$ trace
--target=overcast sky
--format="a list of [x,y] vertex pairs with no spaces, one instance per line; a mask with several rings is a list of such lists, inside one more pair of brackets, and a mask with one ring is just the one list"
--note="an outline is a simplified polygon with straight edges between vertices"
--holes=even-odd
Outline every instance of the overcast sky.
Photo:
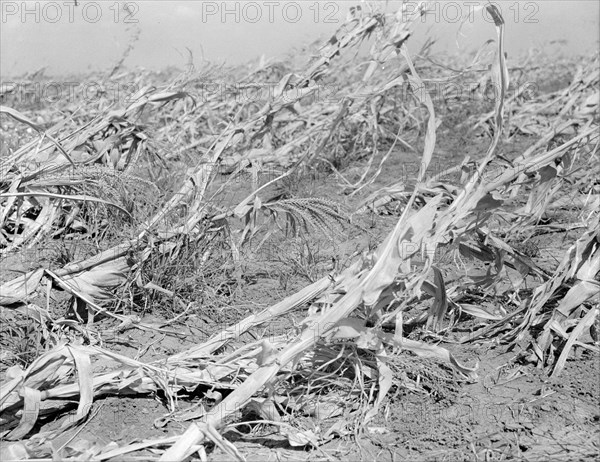
[[[158,69],[168,66],[184,67],[186,60],[186,47],[192,50],[196,61],[203,59],[219,62],[238,63],[256,58],[262,55],[280,57],[292,49],[297,49],[319,38],[328,38],[344,20],[350,6],[362,3],[358,1],[277,1],[231,2],[190,0],[186,1],[143,1],[129,2],[129,13],[123,9],[124,2],[78,0],[77,4],[66,0],[54,2],[28,2],[1,0],[2,14],[0,26],[0,74],[5,78],[46,67],[47,76],[106,69],[114,65],[131,42],[134,47],[125,62],[125,66]],[[507,52],[513,56],[533,47],[553,47],[563,52],[590,53],[599,48],[599,2],[595,0],[573,1],[511,1],[499,2],[507,24]],[[435,51],[455,53],[475,49],[487,39],[495,36],[494,27],[485,19],[483,10],[475,10],[477,3],[485,6],[485,2],[458,1],[454,2],[439,2],[418,30],[408,48],[416,49],[425,36],[439,39]],[[472,12],[472,17],[457,35],[460,14]],[[388,3],[388,10],[397,7],[398,1]]]

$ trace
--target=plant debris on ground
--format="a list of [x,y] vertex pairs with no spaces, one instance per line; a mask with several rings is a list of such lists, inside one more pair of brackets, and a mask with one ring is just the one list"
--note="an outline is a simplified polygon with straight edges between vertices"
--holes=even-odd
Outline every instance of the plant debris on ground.
[[[416,52],[407,46],[423,10],[391,12],[356,10],[314,57],[299,65],[268,60],[229,69],[191,60],[185,72],[173,75],[118,70],[95,80],[100,90],[94,99],[57,104],[24,103],[11,87],[1,87],[3,144],[0,153],[1,356],[0,423],[2,460],[265,460],[393,460],[397,458],[459,460],[591,460],[599,456],[598,361],[600,351],[599,102],[598,56],[565,62],[566,72],[547,88],[537,85],[552,67],[512,66],[504,51],[504,21],[496,7],[488,6],[498,37],[475,54],[441,62],[429,54],[429,43]],[[137,90],[119,102],[101,89],[127,83]],[[44,75],[25,76],[19,86],[36,85]]]

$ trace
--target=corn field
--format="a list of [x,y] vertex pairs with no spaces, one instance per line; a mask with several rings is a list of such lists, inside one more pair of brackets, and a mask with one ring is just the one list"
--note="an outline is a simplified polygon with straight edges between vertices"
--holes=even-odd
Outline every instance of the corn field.
[[[597,56],[557,61],[540,54],[535,63],[516,64],[504,53],[505,21],[495,5],[486,6],[497,40],[483,44],[475,56],[452,56],[442,63],[430,57],[429,42],[416,51],[410,39],[427,4],[412,11],[354,10],[332,38],[290,64],[264,58],[240,67],[195,62],[191,55],[183,73],[134,72],[120,68],[87,78],[99,83],[97,98],[65,104],[20,104],[10,86],[1,87],[0,218],[0,315],[2,319],[0,418],[1,460],[592,460],[599,456],[598,399],[600,304],[599,60]],[[481,432],[455,407],[469,398],[496,404],[502,391],[507,406],[520,405],[520,411],[491,420]],[[559,415],[577,415],[577,430],[545,428],[540,416],[549,409]],[[101,88],[119,83],[137,90],[117,103]],[[568,391],[592,382],[585,407],[569,402]],[[122,425],[124,434],[92,438]],[[19,84],[36,85],[44,76],[28,76]],[[113,422],[123,405],[130,420]],[[444,425],[435,408],[452,413]]]

